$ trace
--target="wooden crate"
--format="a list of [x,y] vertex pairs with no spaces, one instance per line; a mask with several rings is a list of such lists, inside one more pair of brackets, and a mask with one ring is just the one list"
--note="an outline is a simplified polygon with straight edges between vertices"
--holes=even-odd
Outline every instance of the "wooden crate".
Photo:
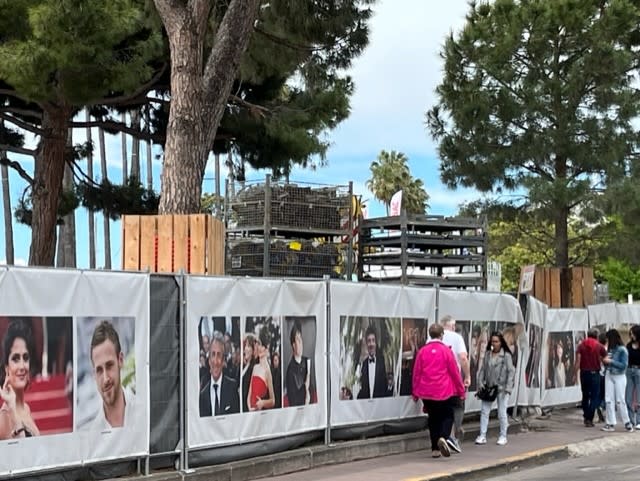
[[224,248],[225,236],[223,223],[209,215],[201,214],[191,215],[127,215],[122,217],[122,270],[145,271],[167,273],[182,271],[194,274],[224,275]]

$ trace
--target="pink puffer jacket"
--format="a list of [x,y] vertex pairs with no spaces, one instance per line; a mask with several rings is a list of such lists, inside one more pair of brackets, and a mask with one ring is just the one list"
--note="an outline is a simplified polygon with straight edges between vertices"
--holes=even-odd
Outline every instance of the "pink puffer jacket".
[[415,398],[434,400],[444,400],[454,396],[464,399],[466,394],[460,371],[453,353],[450,347],[446,345],[440,340],[431,340],[421,348],[417,355],[413,369],[412,386],[412,393]]

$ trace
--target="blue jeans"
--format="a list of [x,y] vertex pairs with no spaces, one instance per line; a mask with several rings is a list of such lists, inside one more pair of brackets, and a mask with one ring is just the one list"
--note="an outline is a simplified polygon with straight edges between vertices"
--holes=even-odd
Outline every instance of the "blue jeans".
[[[510,395],[503,391],[498,393],[497,400],[497,411],[500,429],[499,436],[503,437],[507,436],[508,423],[507,406]],[[493,401],[482,401],[481,407],[480,430],[480,436],[485,437],[487,433],[490,413],[491,409],[493,405]]]
[[633,409],[634,391],[635,393],[635,398],[637,405],[640,405],[640,368],[634,367],[629,367],[626,371],[627,382],[625,396],[626,403],[631,423],[635,425],[640,424],[640,411]]
[[601,377],[599,371],[594,371],[580,370],[580,377],[582,396],[582,407],[584,420],[587,421],[593,422],[595,411],[600,406],[601,400],[600,387]]

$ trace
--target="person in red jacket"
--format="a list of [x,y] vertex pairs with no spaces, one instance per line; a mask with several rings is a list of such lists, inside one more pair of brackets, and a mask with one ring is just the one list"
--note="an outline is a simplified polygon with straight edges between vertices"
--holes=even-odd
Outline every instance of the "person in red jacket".
[[576,372],[580,379],[582,395],[582,407],[585,427],[594,427],[594,415],[601,402],[600,395],[600,372],[602,359],[606,356],[607,352],[603,345],[598,342],[599,331],[595,327],[588,330],[588,337],[581,342],[577,349],[575,368]]
[[446,345],[442,341],[444,331],[442,325],[434,324],[429,327],[429,335],[430,339],[418,352],[414,365],[412,382],[413,390],[412,394],[414,401],[422,399],[425,409],[428,413],[428,423],[433,457],[450,456],[450,449],[446,441],[451,432],[453,421],[453,408],[458,402],[457,398],[463,399],[467,396],[461,374],[452,350]]

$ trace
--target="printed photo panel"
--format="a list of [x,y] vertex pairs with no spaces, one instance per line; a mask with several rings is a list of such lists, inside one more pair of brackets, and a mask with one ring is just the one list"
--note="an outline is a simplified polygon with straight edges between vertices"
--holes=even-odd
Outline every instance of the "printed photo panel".
[[342,369],[340,373],[340,400],[367,399],[390,397],[399,395],[396,380],[399,380],[398,358],[401,345],[400,318],[371,317],[363,316],[342,316],[340,320],[341,348],[340,354]]
[[[0,441],[73,432],[74,411],[73,334],[71,317],[30,317],[0,316],[0,352],[2,356],[0,363]],[[11,419],[17,419],[17,424],[12,426]]]
[[316,356],[316,343],[317,321],[315,316],[285,316],[283,327],[284,327],[282,348],[283,356],[282,368],[283,376],[282,407],[292,407],[318,403],[318,395],[315,360]]
[[236,316],[202,316],[199,321],[197,332],[197,345],[199,352],[198,378],[199,380],[198,389],[199,417],[206,417],[239,414],[241,406],[239,393],[241,370],[240,318]]

